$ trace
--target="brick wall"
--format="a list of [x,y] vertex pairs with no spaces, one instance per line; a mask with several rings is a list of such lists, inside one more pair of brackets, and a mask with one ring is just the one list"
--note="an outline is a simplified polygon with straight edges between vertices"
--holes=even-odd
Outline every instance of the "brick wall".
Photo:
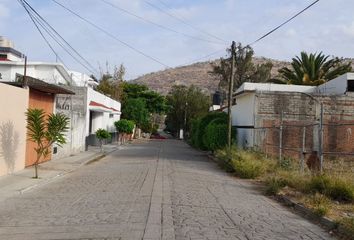
[[[320,112],[320,105],[310,97],[304,94],[298,93],[261,92],[256,94],[255,139],[255,145],[264,151],[271,155],[278,156],[279,152],[280,134],[280,123],[283,123],[282,139],[283,147],[283,155],[295,158],[300,158],[303,142],[303,132],[305,127],[305,149],[307,153],[318,150],[319,142],[319,135],[318,135]],[[354,153],[354,95],[348,95],[344,96],[317,96],[316,99],[324,105],[324,150],[329,156],[329,152]]]

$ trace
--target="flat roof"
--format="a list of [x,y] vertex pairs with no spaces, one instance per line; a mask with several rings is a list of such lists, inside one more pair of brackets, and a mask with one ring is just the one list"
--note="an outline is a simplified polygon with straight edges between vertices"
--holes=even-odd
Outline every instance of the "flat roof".
[[[75,95],[75,93],[74,92],[59,86],[58,85],[50,84],[35,78],[27,76],[27,84],[30,89],[32,89],[46,93],[57,94],[66,94]],[[14,82],[1,82],[13,86],[22,87],[23,85],[24,76],[18,74],[16,77],[17,80]]]
[[285,84],[265,83],[255,83],[245,82],[236,90],[235,95],[239,95],[248,92],[259,92],[263,91],[274,92],[300,92],[309,93],[313,92],[316,88],[315,86],[292,85]]

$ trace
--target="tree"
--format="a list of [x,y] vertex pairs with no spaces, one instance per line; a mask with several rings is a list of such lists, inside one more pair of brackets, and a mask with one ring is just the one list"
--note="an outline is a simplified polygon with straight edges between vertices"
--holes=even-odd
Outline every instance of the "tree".
[[103,140],[111,138],[111,135],[107,130],[100,128],[96,131],[95,135],[96,133],[96,136],[99,140],[100,144],[101,152],[103,152]]
[[[256,69],[252,61],[254,53],[253,49],[248,45],[244,47],[239,42],[236,47],[235,60],[235,64],[234,91],[243,84],[243,82],[249,81],[252,82],[252,77],[255,76]],[[217,76],[220,81],[219,86],[220,88],[225,90],[227,88],[231,73],[231,49],[227,49],[227,51],[230,56],[226,58],[221,58],[219,64],[212,64],[213,69],[211,74]],[[262,70],[266,69],[263,66]]]
[[27,135],[29,140],[37,144],[37,145],[34,149],[37,155],[36,160],[34,164],[35,168],[35,174],[34,178],[38,178],[38,166],[39,162],[42,157],[47,157],[51,152],[51,146],[55,143],[60,147],[67,142],[64,134],[67,132],[68,128],[69,118],[62,113],[52,114],[46,115],[43,109],[28,109],[26,113],[27,119]]
[[188,132],[190,128],[191,120],[200,116],[207,114],[209,108],[210,102],[210,96],[206,95],[198,88],[194,86],[187,87],[185,86],[173,86],[170,92],[166,98],[167,106],[167,111],[166,124],[168,130],[175,134],[182,128],[187,132]]
[[134,121],[139,128],[145,123],[149,121],[149,114],[148,109],[147,109],[145,100],[141,98],[130,98],[125,101],[125,102],[122,108],[122,117],[126,119]]
[[319,54],[313,53],[309,54],[305,52],[301,52],[301,55],[296,57],[292,59],[291,68],[285,67],[279,70],[280,78],[274,82],[281,83],[303,85],[311,85],[316,86],[324,83],[339,76],[352,70],[350,63],[346,63],[341,59],[336,57],[336,58],[329,59],[329,56],[325,56],[321,51]]
[[124,78],[126,70],[123,64],[122,63],[119,67],[115,66],[113,74],[109,73],[108,71],[104,74],[102,74],[102,76],[97,87],[97,91],[101,92],[101,93],[110,97],[116,100],[121,101],[123,100],[123,94]]

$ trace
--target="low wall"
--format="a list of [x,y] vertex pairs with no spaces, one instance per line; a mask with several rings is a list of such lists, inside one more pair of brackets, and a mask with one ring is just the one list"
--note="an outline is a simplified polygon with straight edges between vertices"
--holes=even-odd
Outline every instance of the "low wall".
[[27,111],[28,105],[29,94],[28,90],[4,84],[0,83],[0,159],[0,176],[13,173],[20,170],[24,169],[25,165],[26,147],[26,121],[25,112]]

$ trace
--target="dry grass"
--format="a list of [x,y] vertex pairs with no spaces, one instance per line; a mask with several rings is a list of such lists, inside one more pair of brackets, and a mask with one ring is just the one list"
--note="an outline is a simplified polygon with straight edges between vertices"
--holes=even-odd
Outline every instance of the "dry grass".
[[302,173],[299,171],[300,167],[297,160],[287,159],[280,163],[274,159],[268,158],[260,152],[248,151],[232,149],[232,159],[230,162],[227,151],[221,150],[216,153],[220,163],[228,166],[229,172],[233,172],[237,176],[243,178],[258,179],[266,185],[266,194],[271,195],[282,194],[312,210],[316,214],[320,216],[326,216],[354,231],[354,174],[351,170],[346,172],[344,168],[339,171],[332,171],[335,166],[334,162],[331,163],[331,167],[326,170],[323,175],[316,175],[312,173],[307,169]]

